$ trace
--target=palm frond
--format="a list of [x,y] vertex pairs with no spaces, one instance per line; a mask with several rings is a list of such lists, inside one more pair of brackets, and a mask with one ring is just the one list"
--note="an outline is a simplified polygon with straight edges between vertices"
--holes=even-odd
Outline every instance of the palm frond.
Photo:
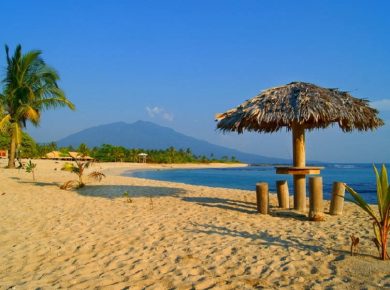
[[75,168],[74,164],[66,162],[61,169],[61,170],[70,172],[74,172],[74,170],[76,167]]
[[373,165],[373,167],[375,174],[376,181],[377,193],[377,197],[378,209],[381,219],[383,218],[382,211],[383,204],[382,197],[382,187],[381,178],[375,165]]
[[31,121],[34,125],[37,125],[38,124],[40,120],[40,116],[39,111],[30,105],[26,104],[23,104],[22,106],[21,104],[16,113],[17,119],[23,120],[23,119]]
[[373,210],[367,203],[359,194],[346,184],[345,185],[346,190],[350,193],[353,198],[351,201],[357,205],[369,214],[375,221],[379,223],[380,222],[377,216]]
[[60,189],[67,190],[75,188],[79,188],[80,185],[78,181],[76,180],[71,180],[64,183],[64,184],[60,186]]
[[[70,101],[64,97],[60,96],[58,97],[52,97],[44,98],[34,101],[34,105],[38,107],[43,107],[41,108],[47,109],[61,107],[67,107],[72,110],[75,110],[75,105]],[[55,90],[58,94],[60,90],[56,89]]]
[[85,168],[88,168],[93,165],[93,161],[86,161],[84,164]]
[[388,180],[388,176],[386,167],[385,167],[383,163],[381,170],[380,178],[382,195],[382,205],[381,209],[382,213],[382,217],[383,219],[388,211],[390,200],[390,196],[388,192],[389,188]]
[[32,71],[34,71],[35,68],[38,64],[40,60],[39,57],[41,53],[41,52],[37,50],[33,50],[23,55],[20,62],[20,68],[19,81],[23,82],[22,81],[26,78],[30,78],[28,74]]
[[101,172],[97,171],[95,171],[91,173],[88,176],[91,178],[100,182],[105,176],[105,174]]
[[7,131],[10,125],[10,122],[11,116],[12,115],[8,114],[6,115],[1,119],[0,120],[0,132],[4,132],[3,133]]

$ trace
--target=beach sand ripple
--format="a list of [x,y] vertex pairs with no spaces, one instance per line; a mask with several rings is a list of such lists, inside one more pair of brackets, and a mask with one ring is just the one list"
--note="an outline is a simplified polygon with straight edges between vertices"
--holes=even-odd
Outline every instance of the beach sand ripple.
[[[371,241],[372,234],[370,220],[352,204],[346,204],[344,216],[340,217],[326,215],[326,222],[308,222],[305,216],[290,210],[277,210],[275,196],[271,196],[271,215],[263,216],[256,213],[255,193],[250,191],[205,187],[117,176],[120,171],[130,166],[137,168],[150,165],[118,164],[97,164],[94,169],[104,169],[108,176],[100,183],[93,183],[78,191],[64,191],[59,189],[58,185],[73,178],[71,174],[58,170],[62,165],[53,161],[37,161],[37,182],[33,182],[30,175],[22,171],[0,169],[0,289],[7,289],[127,289],[377,289],[390,288],[390,263],[377,260],[377,251]],[[361,239],[358,255],[351,257],[349,251],[351,233]],[[127,190],[132,202],[128,202],[122,195]]]

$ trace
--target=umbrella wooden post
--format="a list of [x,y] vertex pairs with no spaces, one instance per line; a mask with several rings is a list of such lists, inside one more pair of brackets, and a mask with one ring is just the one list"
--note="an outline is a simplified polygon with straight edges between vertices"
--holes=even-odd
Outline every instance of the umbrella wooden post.
[[[304,127],[296,123],[294,123],[292,127],[293,147],[293,165],[296,167],[306,167],[305,148],[305,134]],[[306,179],[305,175],[294,175],[294,209],[302,212],[306,212]]]
[[293,176],[294,186],[294,209],[299,211],[301,212],[305,212],[306,210],[306,176],[304,175],[295,175]]

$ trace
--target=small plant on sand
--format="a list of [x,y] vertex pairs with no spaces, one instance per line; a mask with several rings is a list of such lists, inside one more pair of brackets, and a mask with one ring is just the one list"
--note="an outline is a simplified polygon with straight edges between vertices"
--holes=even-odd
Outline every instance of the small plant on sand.
[[128,191],[126,191],[121,195],[126,198],[126,202],[128,203],[132,203],[132,200],[129,195]]
[[356,252],[357,254],[359,242],[360,241],[359,237],[355,237],[353,233],[350,237],[351,239],[351,249],[350,247],[351,256],[353,256]]
[[25,169],[27,173],[32,173],[33,179],[34,182],[35,180],[35,169],[37,165],[36,163],[33,163],[30,159],[26,165],[26,168]]
[[353,202],[366,212],[370,216],[373,221],[373,225],[375,236],[373,240],[376,245],[380,251],[380,257],[383,261],[389,258],[387,251],[387,243],[389,235],[390,229],[390,189],[386,167],[383,164],[380,174],[374,164],[374,169],[376,177],[377,191],[377,199],[379,216],[370,206],[358,193],[348,186],[346,184],[346,188],[353,198],[352,202]]
[[[74,173],[78,176],[78,180],[71,180],[66,182],[61,186],[59,187],[62,189],[81,188],[85,186],[85,183],[83,179],[84,175],[84,171],[88,168],[93,164],[93,160],[83,161],[81,160],[83,156],[77,155],[79,156],[74,156],[70,155],[73,159],[73,163],[71,163],[67,162],[63,165],[62,170]],[[87,175],[89,177],[98,181],[101,181],[104,176],[105,178],[105,176],[102,172],[98,171],[94,171]]]
[[150,194],[149,199],[149,205],[151,210],[153,210],[154,207],[153,200],[152,196]]

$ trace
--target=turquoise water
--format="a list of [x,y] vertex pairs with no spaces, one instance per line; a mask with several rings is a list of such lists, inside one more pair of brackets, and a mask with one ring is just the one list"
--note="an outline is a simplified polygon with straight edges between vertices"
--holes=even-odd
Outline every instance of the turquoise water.
[[[274,166],[248,166],[250,167],[232,168],[204,169],[184,169],[136,171],[130,171],[125,173],[126,176],[131,176],[150,179],[176,182],[214,187],[232,188],[250,190],[255,190],[255,184],[259,182],[267,182],[271,191],[276,192],[276,180],[288,180],[290,193],[293,193],[292,182],[292,177],[289,175],[276,175]],[[324,199],[330,199],[332,188],[333,181],[341,181],[346,183],[353,188],[365,198],[370,203],[376,203],[376,182],[372,164],[326,164],[321,172],[323,178],[324,194]]]

